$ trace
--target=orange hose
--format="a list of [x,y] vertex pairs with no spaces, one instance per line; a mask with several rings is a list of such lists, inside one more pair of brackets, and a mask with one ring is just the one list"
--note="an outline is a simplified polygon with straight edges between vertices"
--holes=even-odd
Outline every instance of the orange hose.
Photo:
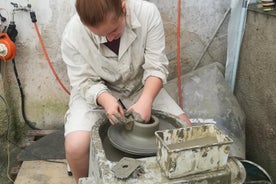
[[36,23],[34,21],[34,26],[38,37],[42,48],[44,54],[49,66],[50,66],[51,69],[56,79],[65,92],[70,95],[70,92],[69,91],[64,85],[61,81],[56,72],[51,62],[45,47],[41,36]]
[[178,85],[178,89],[179,105],[182,109],[183,107],[182,96],[181,79],[181,67],[180,62],[181,64],[180,53],[181,53],[180,50],[180,33],[181,29],[180,31],[181,24],[180,20],[181,14],[181,0],[178,0],[178,8],[177,25],[177,71]]

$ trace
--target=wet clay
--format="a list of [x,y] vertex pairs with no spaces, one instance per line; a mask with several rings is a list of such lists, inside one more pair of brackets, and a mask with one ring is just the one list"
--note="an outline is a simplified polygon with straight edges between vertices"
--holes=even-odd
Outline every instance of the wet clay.
[[206,145],[214,144],[218,143],[218,142],[217,138],[212,136],[208,136],[208,137],[199,138],[185,141],[179,143],[171,144],[167,145],[170,150],[179,149],[188,148],[197,146],[201,146],[199,147]]

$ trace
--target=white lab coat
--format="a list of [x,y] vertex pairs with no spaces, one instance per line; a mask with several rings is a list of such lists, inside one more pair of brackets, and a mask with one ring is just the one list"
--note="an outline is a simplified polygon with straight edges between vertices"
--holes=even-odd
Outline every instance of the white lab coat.
[[87,29],[81,22],[78,15],[74,15],[65,28],[62,39],[61,49],[63,59],[67,66],[68,75],[70,80],[71,87],[77,89],[82,97],[86,100],[88,104],[97,107],[96,99],[101,93],[109,90],[119,92],[122,96],[127,97],[131,95],[142,88],[145,80],[150,76],[154,76],[159,77],[165,84],[168,73],[168,60],[165,54],[165,39],[163,26],[159,11],[154,4],[146,1],[138,0],[126,0],[126,26],[120,40],[119,56],[117,55],[104,45],[103,43],[107,41],[105,37],[98,36]]

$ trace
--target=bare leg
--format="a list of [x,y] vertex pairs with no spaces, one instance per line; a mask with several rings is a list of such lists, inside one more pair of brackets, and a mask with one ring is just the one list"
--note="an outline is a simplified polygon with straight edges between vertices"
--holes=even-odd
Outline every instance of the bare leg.
[[90,132],[86,131],[78,131],[70,133],[65,137],[65,149],[67,162],[68,162],[74,177],[76,181],[77,184],[79,179],[79,178],[88,176],[89,158],[90,137]]
[[187,115],[183,113],[184,114],[180,114],[179,117],[185,121],[188,126],[192,126],[192,124],[190,120]]

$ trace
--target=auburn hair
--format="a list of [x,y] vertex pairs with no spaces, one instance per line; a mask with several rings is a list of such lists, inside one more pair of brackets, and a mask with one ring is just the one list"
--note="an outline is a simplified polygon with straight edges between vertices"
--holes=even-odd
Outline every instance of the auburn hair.
[[76,10],[83,24],[91,26],[96,26],[105,21],[106,15],[109,13],[115,13],[116,17],[115,18],[119,17],[124,14],[122,8],[122,0],[76,0],[76,5],[75,3]]

